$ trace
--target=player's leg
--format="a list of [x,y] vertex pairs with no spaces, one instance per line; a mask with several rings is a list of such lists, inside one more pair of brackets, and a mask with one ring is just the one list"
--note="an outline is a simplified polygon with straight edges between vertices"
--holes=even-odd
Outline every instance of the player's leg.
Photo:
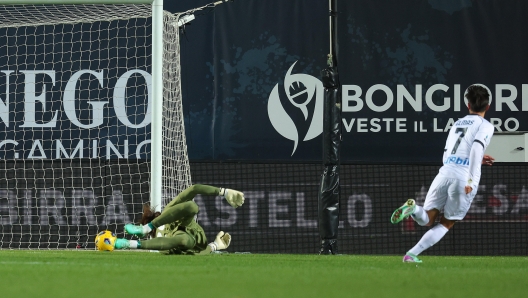
[[[137,240],[117,239],[115,243],[115,249],[135,249],[152,250],[167,251],[176,249],[182,252],[190,250],[194,248],[196,244],[196,239],[186,232],[181,231],[177,231],[175,235],[171,237],[160,237],[148,240]],[[209,243],[204,250],[199,253],[201,255],[208,254],[212,252],[227,249],[231,242],[231,234],[220,231],[213,242]]]
[[161,237],[155,238],[148,240],[137,240],[117,239],[115,243],[115,249],[131,249],[154,250],[158,250],[163,251],[175,249],[178,249],[183,251],[188,250],[194,247],[196,240],[190,235],[182,231],[178,231],[174,236],[170,237]]
[[142,237],[146,235],[151,231],[165,224],[172,223],[177,221],[181,222],[181,226],[186,226],[192,221],[199,210],[198,205],[193,201],[187,201],[175,205],[167,206],[159,216],[146,225],[141,225],[137,226],[132,224],[125,225],[125,231],[129,234],[135,235],[139,237]]
[[438,224],[425,233],[417,244],[407,252],[403,259],[403,262],[422,262],[416,257],[420,254],[427,249],[439,242],[453,226],[457,220],[450,220],[442,217],[439,224]]
[[[413,219],[420,225],[424,226],[433,223],[442,209],[447,199],[448,180],[438,174],[433,181],[429,189],[424,203],[424,207],[416,206],[411,214]],[[403,262],[412,262],[421,263],[422,261],[417,257],[425,248],[426,243],[430,242],[430,237],[434,232],[430,232],[428,231],[413,248],[406,253],[403,258]],[[416,248],[425,247],[421,250]]]
[[431,184],[427,194],[425,200],[423,207],[417,207],[412,215],[412,217],[419,225],[424,226],[431,226],[434,224],[440,213],[440,212],[444,207],[448,198],[448,190],[450,186],[451,180],[441,175],[437,175]]
[[466,215],[471,205],[474,198],[477,193],[476,189],[472,190],[472,192],[468,194],[465,193],[465,189],[466,181],[460,180],[456,180],[456,183],[453,183],[448,190],[449,194],[447,201],[444,208],[444,216],[447,220],[456,221],[462,220]]
[[425,210],[425,204],[424,207],[418,206],[416,206],[416,208],[413,214],[411,214],[411,218],[421,226],[431,226],[434,224],[440,213],[438,209],[430,207],[426,207],[429,208],[433,208],[429,210]]
[[445,236],[449,229],[442,224],[437,224],[426,232],[415,246],[409,250],[403,258],[403,262],[417,262],[417,261],[421,262],[417,257],[418,255],[438,242]]
[[393,215],[391,217],[391,222],[395,224],[400,222],[410,216],[421,226],[428,226],[432,225],[435,221],[439,214],[439,210],[436,209],[426,210],[422,207],[416,204],[413,199],[409,199],[406,203],[394,211]]
[[[420,260],[416,257],[427,249],[439,242],[453,226],[457,220],[462,219],[466,214],[470,204],[458,203],[461,199],[462,201],[466,200],[461,196],[465,196],[464,190],[463,181],[455,179],[446,179],[447,185],[445,192],[447,195],[444,206],[444,215],[439,223],[428,231],[427,231],[416,245],[407,252],[403,259],[404,262],[416,262]],[[437,206],[431,199],[428,203],[426,198],[426,204],[423,206]],[[467,206],[467,209],[461,210],[462,206]],[[438,212],[433,212],[436,214],[434,217],[438,216]]]
[[169,223],[172,223],[177,221],[181,222],[181,226],[186,226],[192,221],[199,210],[198,205],[193,201],[188,201],[175,205],[166,207],[160,216],[154,219],[151,223],[155,229],[156,228]]
[[391,217],[391,222],[394,224],[398,223],[410,216],[420,225],[424,226],[429,224],[435,220],[439,210],[441,210],[447,199],[447,187],[443,178],[443,177],[437,175],[431,185],[426,196],[424,207],[415,204],[415,200],[411,199],[407,200],[403,205],[394,211]]
[[427,193],[423,207],[418,205],[414,207],[410,215],[413,220],[422,226],[431,226],[436,220],[440,212],[439,210],[443,209],[448,197],[449,180],[442,176],[437,175],[433,181]]

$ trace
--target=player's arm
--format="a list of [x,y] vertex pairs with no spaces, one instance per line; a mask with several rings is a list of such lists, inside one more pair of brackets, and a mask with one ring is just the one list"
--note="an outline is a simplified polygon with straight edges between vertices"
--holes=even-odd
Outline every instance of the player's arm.
[[484,164],[491,165],[495,159],[488,155],[484,155],[485,150],[489,144],[494,133],[494,127],[488,123],[484,123],[479,129],[475,136],[474,141],[471,148],[469,160],[469,173],[467,181],[468,181],[465,188],[466,194],[477,188],[480,180],[481,172],[481,165]]
[[469,173],[465,189],[466,194],[470,193],[472,190],[477,188],[480,180],[481,172],[481,165],[484,155],[484,144],[480,141],[476,139],[473,143],[471,149],[469,159]]

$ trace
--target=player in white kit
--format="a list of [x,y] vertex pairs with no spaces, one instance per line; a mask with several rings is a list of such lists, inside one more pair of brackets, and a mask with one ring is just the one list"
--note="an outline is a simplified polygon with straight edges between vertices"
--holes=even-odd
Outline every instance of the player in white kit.
[[483,154],[489,144],[494,132],[494,128],[488,121],[483,118],[489,107],[489,94],[486,88],[477,85],[473,85],[468,88],[466,96],[468,100],[469,115],[456,121],[450,130],[444,150],[443,159],[443,164],[428,191],[423,208],[416,205],[414,200],[410,199],[393,213],[391,223],[397,223],[410,216],[421,226],[432,226],[443,209],[443,214],[439,223],[429,230],[414,247],[409,250],[403,258],[403,262],[422,262],[417,256],[421,253],[441,240],[444,236],[453,226],[455,222],[464,218],[477,192],[481,174],[481,164],[492,165],[494,160],[491,156]]

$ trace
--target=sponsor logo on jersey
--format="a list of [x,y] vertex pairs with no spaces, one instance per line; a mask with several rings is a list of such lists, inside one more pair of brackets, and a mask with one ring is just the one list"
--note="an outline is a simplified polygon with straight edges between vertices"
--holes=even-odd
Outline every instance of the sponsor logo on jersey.
[[445,165],[452,164],[465,166],[469,166],[469,158],[463,158],[465,159],[455,156],[449,156],[444,162]]

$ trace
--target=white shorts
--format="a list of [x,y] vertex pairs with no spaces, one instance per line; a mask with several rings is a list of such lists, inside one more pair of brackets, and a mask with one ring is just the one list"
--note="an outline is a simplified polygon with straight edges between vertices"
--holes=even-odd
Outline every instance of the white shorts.
[[446,219],[453,220],[462,220],[466,215],[477,192],[474,188],[471,193],[467,194],[465,192],[466,181],[454,178],[449,178],[440,174],[438,174],[433,181],[428,191],[423,208],[427,211],[429,210],[436,209],[443,212]]

